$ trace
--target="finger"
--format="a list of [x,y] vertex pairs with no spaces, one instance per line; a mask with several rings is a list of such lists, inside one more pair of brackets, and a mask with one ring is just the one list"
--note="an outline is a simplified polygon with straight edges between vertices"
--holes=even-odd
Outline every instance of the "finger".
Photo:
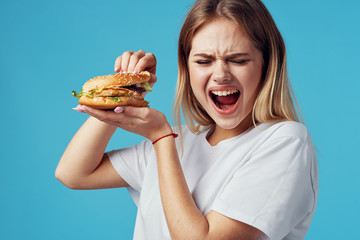
[[110,110],[102,110],[96,109],[82,105],[79,107],[83,113],[86,113],[95,118],[96,118],[101,121],[127,130],[132,129],[128,127],[133,127],[134,125],[139,124],[139,119],[136,119],[126,115],[118,114]]
[[150,73],[150,78],[149,83],[151,87],[156,83],[157,79],[157,77],[152,73]]
[[[130,118],[134,119],[138,119],[143,121],[147,121],[149,118],[152,112],[152,109],[147,107],[138,107],[126,106],[122,106],[121,115],[125,115]],[[118,112],[120,111],[116,108],[115,107],[116,112]]]
[[135,53],[132,51],[127,51],[123,53],[121,57],[120,67],[121,67],[120,71],[123,72],[128,72],[128,67],[130,60],[131,56]]
[[81,112],[89,114],[89,115],[98,119],[105,122],[105,121],[107,118],[106,113],[107,115],[107,111],[103,110],[96,109],[89,107],[88,107],[84,105],[80,105],[76,107]]
[[156,59],[154,54],[150,53],[145,53],[143,57],[140,59],[139,60],[134,69],[134,70],[139,72],[145,70],[149,71],[151,73],[155,74],[156,72]]
[[131,55],[130,61],[129,62],[127,71],[131,73],[138,73],[139,72],[143,70],[143,69],[138,70],[135,72],[134,72],[135,68],[139,61],[141,59],[145,56],[145,52],[143,50],[139,50],[139,51]]
[[118,56],[115,61],[114,67],[114,71],[116,72],[120,72],[121,67],[120,63],[121,65],[121,61],[122,57],[120,56]]
[[81,113],[85,113],[81,106],[82,105],[77,105],[75,108],[71,108],[74,110]]

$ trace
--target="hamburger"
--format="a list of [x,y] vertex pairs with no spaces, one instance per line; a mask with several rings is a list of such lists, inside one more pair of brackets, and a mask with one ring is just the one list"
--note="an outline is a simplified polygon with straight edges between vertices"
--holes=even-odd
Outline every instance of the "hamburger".
[[72,92],[73,96],[79,98],[79,104],[98,109],[113,109],[118,106],[131,105],[129,106],[143,107],[148,106],[149,102],[144,100],[144,96],[147,92],[152,90],[148,82],[150,79],[150,73],[146,71],[143,71],[139,73],[118,73],[92,78],[85,83],[79,94],[74,91]]

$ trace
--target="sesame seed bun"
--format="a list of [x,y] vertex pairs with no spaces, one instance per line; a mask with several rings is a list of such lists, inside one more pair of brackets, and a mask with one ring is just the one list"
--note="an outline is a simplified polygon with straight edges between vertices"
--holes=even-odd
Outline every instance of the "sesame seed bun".
[[73,95],[79,98],[79,104],[88,106],[99,109],[113,109],[118,106],[125,106],[127,105],[139,107],[143,107],[147,106],[149,102],[145,101],[143,97],[146,90],[142,87],[141,83],[145,83],[150,80],[150,73],[146,71],[138,73],[117,73],[109,75],[95,77],[87,81],[83,86],[82,91],[79,95]]

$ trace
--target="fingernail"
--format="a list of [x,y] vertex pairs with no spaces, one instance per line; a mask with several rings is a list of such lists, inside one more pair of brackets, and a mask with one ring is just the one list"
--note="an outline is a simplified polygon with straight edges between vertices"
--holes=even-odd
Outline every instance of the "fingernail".
[[75,110],[79,112],[83,112],[81,113],[86,112],[86,108],[82,105],[78,105],[78,106],[75,107],[77,108],[72,108]]
[[122,113],[124,110],[124,108],[122,107],[116,107],[114,110],[115,113]]
[[78,107],[74,108],[71,108],[74,110],[81,113],[84,113],[84,111]]
[[134,69],[133,74],[136,74],[140,72],[141,71],[135,70]]
[[115,72],[118,72],[119,71],[119,67],[116,66],[114,69]]

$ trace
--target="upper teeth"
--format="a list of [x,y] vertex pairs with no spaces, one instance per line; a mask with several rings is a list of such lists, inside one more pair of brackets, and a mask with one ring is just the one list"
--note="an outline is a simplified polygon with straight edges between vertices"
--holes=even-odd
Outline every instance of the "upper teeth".
[[210,92],[213,94],[219,96],[225,96],[233,94],[239,91],[237,90],[233,90],[221,91],[215,90]]

